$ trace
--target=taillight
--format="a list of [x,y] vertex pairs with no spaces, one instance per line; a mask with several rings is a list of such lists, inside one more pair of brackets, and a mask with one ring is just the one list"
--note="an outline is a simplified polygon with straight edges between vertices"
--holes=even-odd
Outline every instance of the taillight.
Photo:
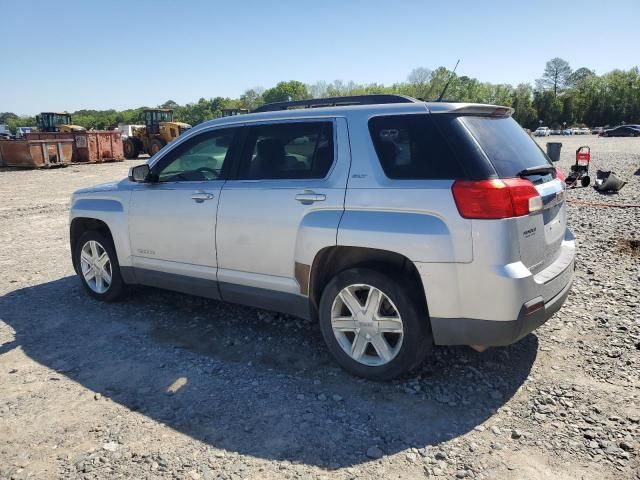
[[566,177],[559,167],[556,167],[556,178],[563,182],[567,181],[566,180]]
[[473,219],[496,219],[523,216],[541,210],[543,206],[542,199],[531,181],[521,178],[512,178],[508,179],[501,179],[474,181],[468,181],[456,180],[451,188],[458,210],[462,217]]

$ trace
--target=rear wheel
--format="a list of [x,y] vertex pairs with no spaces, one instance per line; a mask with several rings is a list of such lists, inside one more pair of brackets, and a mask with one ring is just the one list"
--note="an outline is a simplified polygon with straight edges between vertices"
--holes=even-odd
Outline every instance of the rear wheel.
[[125,158],[130,159],[136,159],[140,153],[138,145],[136,141],[131,138],[127,138],[123,143],[123,149]]
[[413,293],[415,286],[401,275],[387,275],[371,269],[353,268],[336,275],[325,288],[320,303],[320,327],[327,346],[339,364],[352,374],[372,380],[389,380],[416,367],[424,358],[430,349],[432,341],[426,308]]
[[149,148],[148,154],[151,156],[155,155],[159,151],[164,147],[166,143],[163,140],[156,138],[150,141]]
[[125,285],[120,273],[120,269],[112,239],[98,231],[91,230],[84,232],[76,243],[74,255],[78,274],[86,291],[94,298],[105,301],[112,301],[122,296],[124,292]]

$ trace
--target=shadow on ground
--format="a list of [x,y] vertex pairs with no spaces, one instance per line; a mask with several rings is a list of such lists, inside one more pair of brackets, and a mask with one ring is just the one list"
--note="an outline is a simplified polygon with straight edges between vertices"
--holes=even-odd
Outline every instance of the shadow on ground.
[[75,278],[70,277],[12,292],[0,298],[0,318],[15,330],[15,340],[0,346],[0,355],[19,347],[36,362],[55,370],[87,388],[196,439],[222,449],[272,460],[288,460],[332,469],[367,462],[366,449],[377,444],[387,455],[411,447],[421,448],[460,436],[486,420],[515,393],[526,379],[536,357],[538,342],[533,334],[511,347],[493,349],[480,355],[465,347],[439,348],[418,372],[392,383],[381,384],[355,379],[335,366],[325,350],[317,325],[268,312],[142,287],[122,303],[102,304],[86,296]]

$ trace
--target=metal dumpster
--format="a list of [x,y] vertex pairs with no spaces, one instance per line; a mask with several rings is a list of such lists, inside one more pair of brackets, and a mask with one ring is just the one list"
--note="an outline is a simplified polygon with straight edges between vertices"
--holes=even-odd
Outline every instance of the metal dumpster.
[[77,161],[87,162],[124,161],[123,145],[120,132],[116,131],[89,131],[74,133],[79,160]]
[[56,166],[65,166],[71,163],[74,141],[69,139],[50,139],[48,140],[14,140],[0,141],[0,156],[3,166],[21,167],[30,168],[44,168]]
[[33,132],[26,135],[27,139],[49,140],[52,139],[70,139],[74,141],[72,163],[96,163],[110,161],[124,161],[123,145],[120,132],[116,131],[86,131],[81,132],[64,133],[62,132]]

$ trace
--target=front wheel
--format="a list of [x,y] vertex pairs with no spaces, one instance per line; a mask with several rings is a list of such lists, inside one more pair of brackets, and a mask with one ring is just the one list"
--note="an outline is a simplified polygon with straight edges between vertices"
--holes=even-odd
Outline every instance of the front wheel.
[[120,273],[120,269],[112,239],[98,231],[91,230],[82,234],[76,244],[74,255],[76,268],[85,290],[94,298],[105,301],[112,301],[122,296],[125,285]]
[[367,379],[380,381],[389,380],[415,368],[424,358],[431,348],[432,339],[426,307],[414,293],[416,286],[401,275],[387,275],[371,269],[353,268],[340,273],[331,280],[324,290],[320,303],[320,325],[324,340],[337,362],[350,373]]
[[123,152],[126,159],[136,159],[139,154],[139,148],[137,143],[138,142],[131,138],[127,138],[123,143]]
[[149,148],[148,154],[151,156],[155,155],[157,153],[165,146],[165,142],[160,139],[156,138],[150,141]]

